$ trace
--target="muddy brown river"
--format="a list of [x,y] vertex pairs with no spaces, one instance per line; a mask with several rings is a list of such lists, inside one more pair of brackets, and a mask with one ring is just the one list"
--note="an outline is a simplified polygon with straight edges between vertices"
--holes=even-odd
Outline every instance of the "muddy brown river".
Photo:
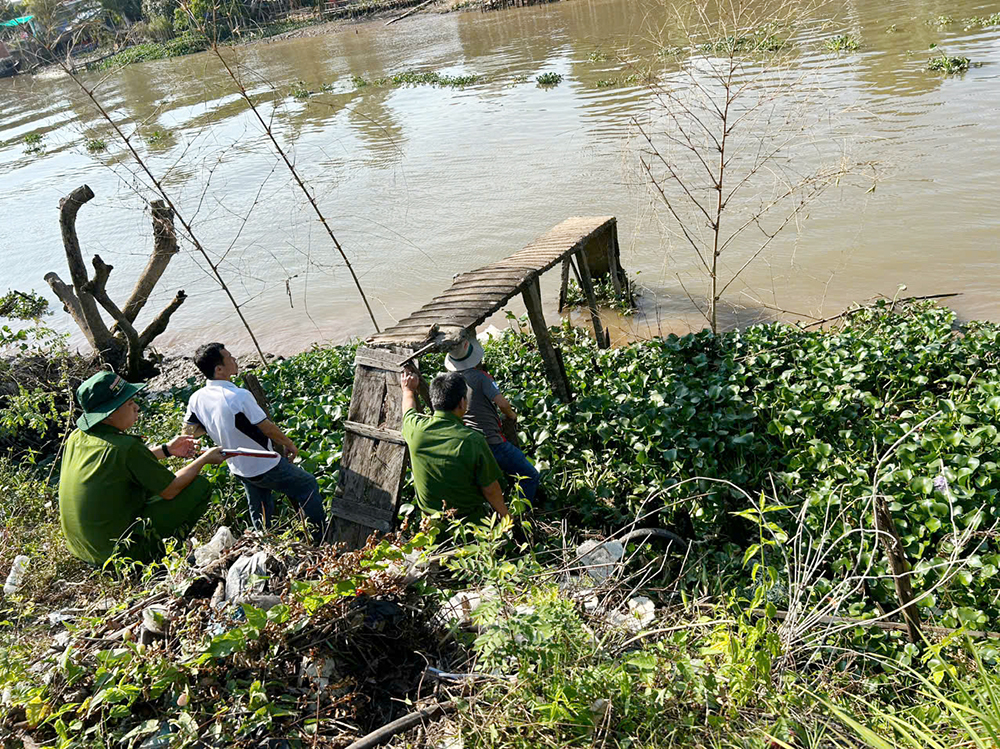
[[[697,260],[641,177],[634,121],[646,122],[658,105],[647,86],[629,76],[659,61],[668,82],[678,63],[656,53],[678,37],[664,6],[632,0],[566,0],[560,3],[498,12],[415,16],[388,27],[379,21],[343,26],[332,33],[263,43],[234,50],[242,76],[314,193],[368,292],[381,325],[404,316],[448,285],[453,275],[503,258],[570,215],[616,215],[624,264],[643,289],[639,315],[619,322],[615,335],[680,332],[704,326],[688,295],[700,300],[705,283]],[[877,188],[842,186],[824,192],[727,291],[726,325],[744,324],[794,311],[805,319],[825,317],[875,295],[963,293],[948,302],[965,318],[1000,319],[1000,27],[965,22],[1000,11],[1000,3],[860,0],[825,3],[790,36],[794,70],[818,93],[809,136],[843,149],[852,163],[878,162]],[[334,247],[216,60],[208,53],[130,66],[112,74],[87,73],[84,79],[134,139],[221,268],[266,349],[283,353],[374,332]],[[128,292],[152,245],[146,202],[156,195],[72,80],[54,73],[0,80],[0,288],[48,290],[42,276],[52,269],[67,278],[58,225],[58,199],[84,182],[98,196],[81,210],[78,227],[85,255],[96,253],[115,266],[109,287],[119,299]],[[159,341],[161,349],[187,350],[207,340],[224,340],[237,352],[250,351],[250,342],[199,256],[187,244],[163,278],[147,315],[183,287],[190,297]],[[355,77],[370,81],[405,71],[480,75],[483,81],[466,87],[356,85]],[[951,77],[925,70],[929,58],[944,51],[982,64]],[[861,41],[860,50],[836,53],[825,41],[845,32]],[[22,138],[33,131],[44,136],[41,153],[27,153]],[[560,85],[544,88],[534,83],[546,71],[563,75]],[[105,140],[108,150],[89,154],[86,143]],[[68,319],[58,311],[52,324],[72,332]],[[806,150],[789,155],[807,164],[817,154]],[[732,272],[745,258],[725,258]],[[316,92],[296,99],[296,87]]]

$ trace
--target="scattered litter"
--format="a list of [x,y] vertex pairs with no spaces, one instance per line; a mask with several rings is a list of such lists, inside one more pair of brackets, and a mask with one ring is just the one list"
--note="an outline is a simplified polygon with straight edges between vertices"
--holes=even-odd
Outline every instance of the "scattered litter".
[[145,608],[142,613],[143,628],[147,631],[157,635],[164,635],[167,626],[171,618],[166,607],[161,605],[152,605]]
[[313,660],[307,656],[302,659],[300,682],[304,682],[308,678],[318,689],[326,689],[329,685],[336,672],[336,666],[333,659],[323,659],[319,665]]
[[496,590],[491,586],[478,591],[463,591],[455,594],[447,601],[435,617],[435,623],[442,626],[454,622],[464,626],[472,623],[472,616],[479,607],[485,602],[493,600],[496,596]]
[[[268,556],[267,551],[260,551],[250,555],[245,554],[239,557],[229,570],[226,578],[225,595],[225,601],[239,602],[246,596],[263,593],[264,579],[267,575],[266,567]],[[256,578],[251,585],[251,577]]]
[[638,596],[628,600],[628,613],[616,610],[607,613],[606,619],[610,625],[624,628],[632,632],[637,633],[643,629],[655,619],[655,604],[648,598],[644,596]]
[[6,582],[3,588],[4,595],[9,596],[15,594],[23,584],[27,568],[30,561],[29,557],[25,555],[17,555],[14,560],[10,571],[6,579]]
[[655,620],[655,605],[652,600],[644,596],[637,596],[628,601],[628,607],[632,616],[635,617],[641,627],[646,627]]
[[603,583],[618,569],[624,557],[624,545],[617,541],[602,542],[594,540],[589,540],[577,547],[578,564],[584,568],[584,572],[588,575],[597,583]]
[[219,559],[223,551],[231,547],[235,544],[236,540],[230,530],[227,526],[220,526],[211,540],[204,545],[194,549],[195,565],[203,567]]
[[47,617],[50,627],[55,627],[63,622],[70,621],[76,619],[76,615],[65,610],[60,610],[62,611],[50,612]]

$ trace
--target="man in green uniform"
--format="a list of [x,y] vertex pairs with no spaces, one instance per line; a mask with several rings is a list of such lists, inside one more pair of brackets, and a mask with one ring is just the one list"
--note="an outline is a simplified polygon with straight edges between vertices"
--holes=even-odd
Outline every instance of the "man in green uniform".
[[115,553],[139,561],[151,561],[164,551],[161,539],[172,536],[184,537],[207,509],[210,493],[209,481],[198,475],[204,465],[224,462],[220,447],[204,452],[175,474],[157,461],[169,456],[192,457],[198,452],[193,437],[180,436],[151,450],[138,438],[125,433],[138,419],[138,406],[132,398],[146,386],[129,383],[112,372],[104,371],[88,379],[76,390],[77,400],[83,412],[66,444],[62,458],[59,496],[61,527],[72,555],[94,565],[102,565]]
[[424,512],[454,509],[462,520],[477,521],[485,517],[490,506],[502,518],[508,514],[499,483],[501,471],[483,435],[464,425],[462,420],[469,403],[466,383],[461,373],[451,372],[438,375],[430,385],[430,394],[434,413],[430,416],[416,413],[416,392],[420,378],[412,371],[405,369],[401,375],[403,418],[402,433],[409,449],[418,503]]

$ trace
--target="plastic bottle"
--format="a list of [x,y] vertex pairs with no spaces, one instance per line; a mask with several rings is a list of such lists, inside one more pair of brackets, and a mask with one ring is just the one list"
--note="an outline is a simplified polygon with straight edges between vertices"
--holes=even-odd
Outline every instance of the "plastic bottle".
[[11,595],[17,592],[23,583],[26,571],[30,560],[28,556],[24,555],[18,555],[15,558],[3,589],[4,595]]

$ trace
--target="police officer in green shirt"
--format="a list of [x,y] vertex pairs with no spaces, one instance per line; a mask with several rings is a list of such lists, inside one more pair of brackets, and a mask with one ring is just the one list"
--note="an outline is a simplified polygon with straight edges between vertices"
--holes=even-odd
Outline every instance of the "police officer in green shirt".
[[158,462],[169,456],[194,457],[198,451],[194,438],[181,436],[150,450],[140,439],[125,433],[136,422],[139,411],[133,397],[146,386],[128,383],[111,371],[103,371],[86,380],[76,391],[77,400],[83,412],[65,446],[62,459],[59,492],[61,526],[69,549],[73,555],[93,565],[103,565],[114,553],[138,561],[148,562],[163,553],[162,539],[170,536],[184,538],[208,507],[211,485],[198,473],[205,465],[225,462],[219,447],[199,455],[175,474]]
[[501,518],[508,514],[499,482],[501,471],[483,435],[465,425],[462,420],[469,403],[467,385],[461,373],[451,372],[438,375],[429,386],[433,416],[416,413],[416,393],[420,376],[406,368],[401,375],[403,419],[402,433],[409,449],[418,504],[424,512],[439,511],[445,508],[456,510],[461,520],[477,521],[485,517],[490,506]]

